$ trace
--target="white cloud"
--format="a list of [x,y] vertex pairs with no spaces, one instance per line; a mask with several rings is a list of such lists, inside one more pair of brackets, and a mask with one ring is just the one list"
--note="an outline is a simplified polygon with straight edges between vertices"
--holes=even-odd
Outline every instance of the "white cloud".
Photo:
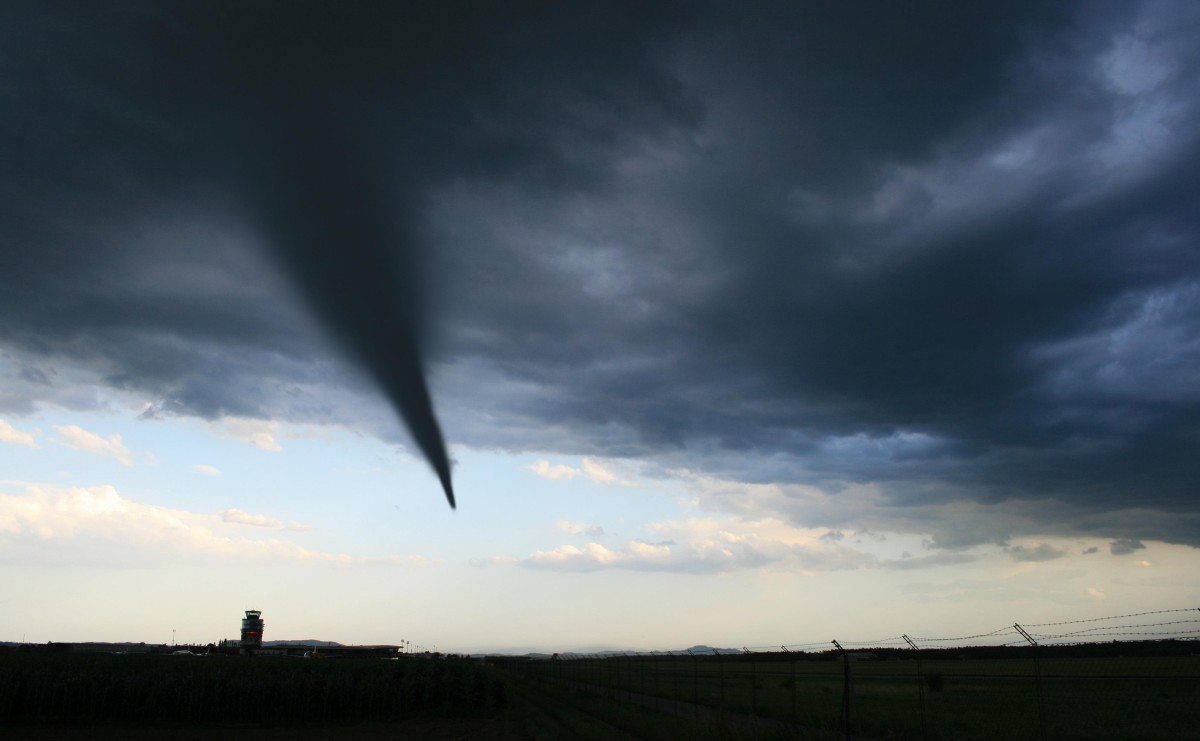
[[585,534],[592,537],[601,536],[605,534],[603,527],[596,525],[592,525],[585,523],[575,523],[564,520],[560,520],[555,524],[558,530],[574,535],[581,535]]
[[210,477],[216,477],[220,475],[220,471],[214,466],[206,464],[196,464],[192,467],[194,471]]
[[617,476],[606,466],[600,462],[590,458],[582,458],[581,468],[575,468],[562,464],[553,465],[543,458],[527,468],[542,477],[554,480],[569,480],[581,475],[585,475],[596,483],[609,484],[617,482]]
[[610,566],[627,565],[632,557],[628,552],[612,551],[599,543],[589,543],[582,549],[569,544],[547,551],[537,551],[525,561],[527,566],[560,568],[573,571],[588,571]]
[[[155,558],[173,556],[274,560],[302,564],[329,564],[343,566],[377,565],[425,566],[432,562],[419,556],[362,556],[313,550],[292,541],[278,538],[258,539],[237,536],[237,527],[243,523],[235,515],[230,522],[223,516],[205,514],[141,503],[124,498],[111,486],[69,487],[24,483],[24,494],[0,494],[0,532],[5,539],[29,534],[58,544],[62,555],[70,554],[72,541],[104,541],[116,548],[130,548],[155,554]],[[290,524],[264,517],[263,522],[279,522],[282,529],[290,529]],[[262,516],[240,514],[250,519]],[[81,554],[80,561],[91,559]]]
[[[654,539],[635,539],[613,549],[592,541],[581,547],[569,544],[546,550],[538,550],[520,563],[529,567],[571,571],[589,571],[608,568],[685,573],[720,573],[750,568],[769,568],[777,570],[839,569],[882,565],[876,556],[851,549],[825,537],[827,530],[795,528],[777,519],[750,521],[735,519],[694,518],[653,523],[645,526]],[[586,533],[582,525],[563,521],[558,524],[559,529],[574,534]]]
[[114,459],[126,466],[130,466],[134,464],[132,452],[124,445],[120,434],[115,434],[106,438],[75,425],[69,425],[61,426],[55,425],[54,429],[61,436],[55,441],[63,445]]
[[304,531],[312,528],[300,523],[283,521],[279,519],[265,515],[251,514],[235,508],[231,508],[220,512],[221,517],[224,522],[280,530]]
[[28,446],[35,449],[37,446],[33,435],[17,430],[4,420],[0,418],[0,442],[5,442]]
[[549,462],[543,459],[528,467],[529,470],[544,478],[555,480],[569,480],[581,474],[581,471],[562,464],[552,466]]
[[1101,589],[1093,587],[1088,587],[1086,591],[1088,595],[1097,600],[1102,600],[1106,599],[1106,593]]
[[220,435],[242,440],[258,448],[272,452],[280,452],[284,449],[279,443],[276,438],[280,431],[280,422],[236,417],[226,417],[216,422],[210,423],[210,429]]
[[[516,563],[531,568],[575,572],[609,569],[690,574],[717,574],[753,570],[765,573],[797,573],[808,575],[829,571],[870,570],[915,572],[966,568],[1015,574],[1037,569],[1079,568],[1088,551],[1096,550],[1099,539],[1049,538],[1041,536],[1000,546],[990,542],[970,547],[945,548],[929,538],[911,534],[851,528],[801,527],[774,516],[756,518],[736,517],[697,517],[644,524],[640,537],[603,545],[592,538],[596,526],[565,520],[557,521],[556,529],[573,536],[588,536],[587,544],[569,543],[534,551]],[[1149,562],[1141,561],[1136,566],[1150,566]]]
[[595,460],[588,458],[583,458],[582,463],[583,471],[594,481],[598,483],[611,483],[616,480],[616,476],[607,468]]

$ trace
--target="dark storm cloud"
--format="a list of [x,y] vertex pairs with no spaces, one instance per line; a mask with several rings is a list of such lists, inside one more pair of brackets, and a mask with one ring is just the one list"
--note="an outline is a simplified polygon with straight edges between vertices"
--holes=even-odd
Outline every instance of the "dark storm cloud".
[[[123,276],[123,264],[171,256],[180,262],[168,280],[188,286],[190,255],[176,244],[137,246],[137,223],[197,212],[209,221],[222,217],[255,229],[336,340],[388,395],[454,505],[448,457],[426,384],[422,356],[424,280],[414,247],[417,191],[451,172],[496,173],[548,185],[586,175],[588,165],[558,156],[536,119],[560,117],[558,73],[569,72],[582,104],[619,110],[594,131],[574,132],[575,145],[609,135],[631,83],[655,86],[653,76],[638,78],[638,46],[662,24],[660,10],[611,7],[569,15],[524,4],[400,6],[293,3],[121,4],[68,3],[10,7],[5,14],[4,92],[11,111],[6,126],[4,338],[30,351],[113,368],[105,377],[111,385],[159,393],[165,380],[172,394],[160,408],[205,415],[270,415],[254,386],[230,391],[223,362],[197,376],[193,344],[214,336],[238,349],[225,359],[230,366],[266,345],[297,351],[276,339],[286,324],[268,321],[237,291],[210,290],[197,305],[177,286],[144,285],[142,264]],[[532,99],[506,95],[506,62],[531,84]],[[640,27],[620,50],[592,38],[611,39],[614,19]],[[214,260],[236,284],[256,279],[219,256]],[[179,348],[145,333],[157,331],[190,347]],[[222,234],[194,246],[210,255]],[[521,126],[511,126],[513,104],[522,112]]]
[[[700,17],[673,51],[671,67],[704,108],[700,122],[625,143],[612,151],[608,180],[597,179],[584,197],[461,182],[440,194],[442,257],[467,279],[449,309],[451,397],[486,415],[456,411],[452,425],[477,442],[595,454],[648,456],[666,467],[696,468],[741,481],[815,483],[835,492],[848,484],[874,483],[900,507],[960,501],[1056,501],[1056,532],[1145,531],[1142,518],[1104,515],[1135,507],[1187,516],[1154,519],[1159,537],[1195,543],[1198,411],[1195,378],[1200,362],[1197,227],[1197,17],[1184,3],[1138,5],[939,7],[840,5],[833,11],[779,6]],[[955,543],[955,531],[1000,541],[1033,523],[1000,518],[964,529],[950,522],[927,526]],[[505,393],[477,392],[457,379],[497,378]],[[814,517],[797,504],[795,518]]]
[[1006,553],[1019,562],[1041,562],[1058,559],[1067,554],[1063,551],[1055,548],[1046,543],[1041,543],[1033,547],[1018,545],[1005,548]]
[[1114,541],[1110,545],[1110,553],[1113,555],[1127,555],[1143,549],[1146,547],[1140,540],[1129,538],[1122,538]]
[[[960,546],[1035,531],[1199,542],[1194,445],[1200,434],[1200,252],[1197,248],[1198,12],[1187,3],[878,4],[623,5],[438,5],[446,10],[271,6],[54,5],[6,11],[1,93],[6,115],[1,338],[26,365],[51,368],[50,358],[94,368],[112,384],[151,393],[177,412],[344,419],[345,410],[298,407],[263,386],[321,388],[346,379],[308,364],[311,335],[248,248],[263,241],[350,354],[403,408],[417,378],[426,355],[450,439],[486,448],[640,457],[651,471],[689,468],[736,481],[877,488],[881,516],[927,520],[938,541]],[[942,506],[957,501],[980,513],[1006,502],[1044,503],[1045,521],[1015,513],[960,527]],[[356,260],[331,260],[321,249],[352,221]],[[794,501],[767,505],[798,520],[819,517]]]

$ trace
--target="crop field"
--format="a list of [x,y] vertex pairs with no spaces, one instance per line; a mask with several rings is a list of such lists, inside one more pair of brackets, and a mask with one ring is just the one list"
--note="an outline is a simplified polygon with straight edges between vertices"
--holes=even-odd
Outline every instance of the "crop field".
[[684,715],[706,707],[754,717],[775,719],[796,726],[798,735],[836,737],[846,725],[856,734],[884,738],[941,739],[1152,739],[1192,737],[1200,723],[1200,655],[1116,658],[1019,658],[850,661],[847,680],[846,663],[832,656],[824,660],[757,659],[753,656],[696,657],[676,656],[596,658],[536,662],[512,668],[525,674],[620,689],[659,698],[662,709]]

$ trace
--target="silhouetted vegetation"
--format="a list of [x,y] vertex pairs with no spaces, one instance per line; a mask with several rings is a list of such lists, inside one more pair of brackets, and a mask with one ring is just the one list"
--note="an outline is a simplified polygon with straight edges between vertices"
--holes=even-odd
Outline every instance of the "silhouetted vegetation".
[[[913,651],[873,651],[843,665],[834,654],[752,653],[716,656],[656,655],[568,658],[557,660],[495,660],[517,676],[650,697],[654,708],[688,717],[702,717],[706,710],[791,724],[798,734],[834,738],[845,734],[901,739],[1112,739],[1190,738],[1200,720],[1200,661],[1194,641],[1144,645],[1053,647],[1043,657],[1022,649],[966,648],[923,652],[919,663]],[[847,685],[851,696],[848,722],[844,700]]]
[[453,657],[427,657],[392,660],[368,659],[314,660],[257,657],[253,659],[225,656],[108,655],[46,652],[0,652],[0,718],[10,722],[34,721],[117,722],[159,721],[185,723],[316,723],[405,718],[421,715],[457,715],[489,712],[507,705],[507,682],[500,672],[479,662]]

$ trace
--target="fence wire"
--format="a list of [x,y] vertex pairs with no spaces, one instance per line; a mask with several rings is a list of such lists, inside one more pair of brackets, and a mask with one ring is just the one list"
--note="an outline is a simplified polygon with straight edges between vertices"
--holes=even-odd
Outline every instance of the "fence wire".
[[1041,623],[1013,624],[965,636],[908,636],[863,640],[834,639],[726,649],[698,647],[684,651],[614,652],[557,655],[552,660],[496,659],[512,670],[540,680],[567,682],[678,715],[704,719],[727,730],[736,724],[738,737],[753,737],[755,729],[774,738],[1002,739],[1153,739],[1194,737],[1200,722],[1200,609],[1177,609]]

